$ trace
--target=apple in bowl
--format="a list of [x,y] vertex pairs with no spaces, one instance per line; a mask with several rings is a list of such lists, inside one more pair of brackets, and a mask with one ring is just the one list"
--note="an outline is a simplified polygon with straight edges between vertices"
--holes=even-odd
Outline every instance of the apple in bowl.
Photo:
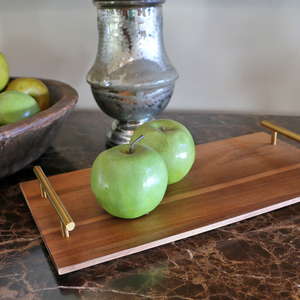
[[18,91],[7,91],[0,93],[0,125],[5,125],[17,122],[17,121],[25,119],[30,117],[39,112],[40,112],[40,108],[34,98],[28,95]]
[[26,77],[21,77],[16,79],[15,79],[9,83],[6,89],[6,91],[17,91],[22,92],[34,98],[39,106],[41,111],[42,111],[50,107],[51,103],[49,90],[48,89],[46,85],[40,80],[36,78]]
[[9,80],[9,67],[6,59],[4,55],[0,52],[0,92],[5,88]]

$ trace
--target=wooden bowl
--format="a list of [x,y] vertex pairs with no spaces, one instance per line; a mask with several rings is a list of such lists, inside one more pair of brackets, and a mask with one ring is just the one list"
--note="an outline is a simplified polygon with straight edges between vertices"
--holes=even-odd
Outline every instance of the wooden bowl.
[[[51,100],[51,107],[27,119],[22,120],[12,124],[0,126],[0,178],[12,174],[21,169],[35,160],[48,148],[66,119],[77,103],[78,95],[76,91],[70,86],[64,83],[58,81],[45,79],[40,79],[49,89]],[[12,80],[16,78],[11,78]]]

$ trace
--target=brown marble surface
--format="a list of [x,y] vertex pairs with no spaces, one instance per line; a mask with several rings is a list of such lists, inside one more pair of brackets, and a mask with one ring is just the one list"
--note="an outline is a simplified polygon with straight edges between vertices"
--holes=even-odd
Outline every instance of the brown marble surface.
[[[145,300],[160,299],[180,300],[185,299],[236,300],[247,299],[300,299],[300,204],[298,204],[183,240],[75,272],[58,276],[38,231],[19,187],[20,182],[35,178],[32,169],[35,164],[39,164],[48,176],[89,167],[99,153],[105,149],[105,134],[112,120],[100,111],[73,111],[49,149],[33,164],[15,174],[0,180],[0,299],[141,299]],[[164,112],[158,118],[170,118],[181,122],[191,131],[196,144],[200,144],[261,131],[269,131],[260,125],[261,120],[266,119],[290,130],[300,133],[300,117],[211,114],[202,114],[198,112]],[[298,147],[299,144],[280,137]]]

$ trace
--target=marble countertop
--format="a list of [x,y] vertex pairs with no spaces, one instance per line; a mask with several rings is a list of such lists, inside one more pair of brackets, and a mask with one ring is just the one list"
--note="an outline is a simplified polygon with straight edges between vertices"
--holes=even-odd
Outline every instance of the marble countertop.
[[[105,149],[105,134],[112,120],[100,111],[73,111],[50,147],[37,161],[13,175],[0,179],[0,299],[21,299],[25,300],[46,299],[170,299],[175,300],[188,299],[232,300],[251,299],[300,299],[300,203],[282,209],[149,250],[64,275],[58,275],[29,210],[19,186],[20,182],[35,179],[32,169],[34,165],[39,164],[48,176],[90,167],[98,154]],[[259,124],[265,119],[295,132],[300,132],[300,118],[295,116],[273,116],[225,114],[205,114],[198,112],[176,112],[168,111],[161,114],[158,118],[169,118],[179,121],[191,131],[196,145],[262,131],[270,132]],[[279,138],[299,147],[300,144],[281,137]]]

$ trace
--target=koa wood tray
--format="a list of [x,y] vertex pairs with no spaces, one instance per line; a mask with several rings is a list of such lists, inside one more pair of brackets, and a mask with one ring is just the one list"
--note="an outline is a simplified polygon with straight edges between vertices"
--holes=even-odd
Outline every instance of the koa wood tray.
[[59,219],[49,200],[41,197],[38,179],[21,183],[21,188],[36,223],[59,274],[63,274],[84,268],[201,233],[296,203],[300,201],[300,150],[286,143],[279,140],[276,146],[270,145],[270,135],[262,132],[196,146],[196,160],[189,174],[181,181],[168,187],[165,197],[159,206],[148,215],[132,220],[119,219],[111,216],[98,205],[90,187],[90,168],[54,176],[48,178],[51,184],[77,226],[68,237],[62,237]]

